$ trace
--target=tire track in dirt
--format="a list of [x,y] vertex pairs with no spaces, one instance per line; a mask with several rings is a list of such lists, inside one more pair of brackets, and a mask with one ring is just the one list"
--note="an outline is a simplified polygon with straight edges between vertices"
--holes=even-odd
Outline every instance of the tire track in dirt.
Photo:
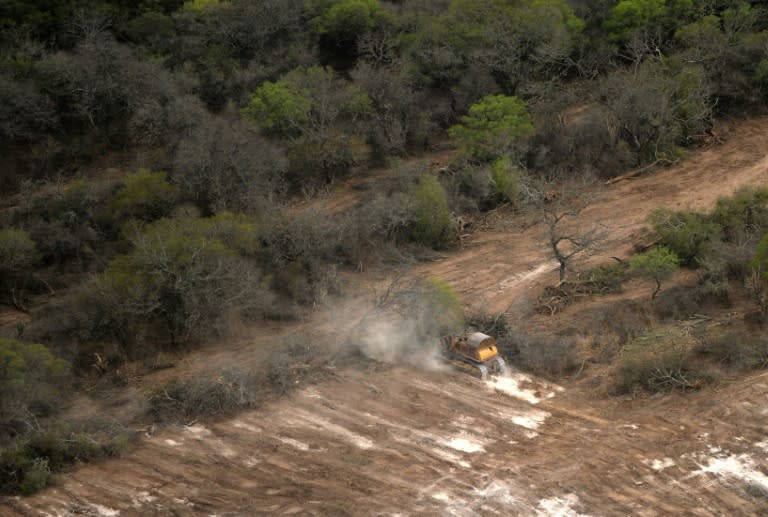
[[598,403],[575,410],[563,392],[534,379],[521,377],[521,384],[543,396],[533,401],[525,392],[501,391],[488,384],[453,372],[431,373],[396,366],[377,372],[345,370],[334,380],[301,390],[291,397],[210,427],[196,425],[169,429],[149,438],[126,458],[85,466],[62,478],[60,485],[31,498],[8,501],[0,509],[3,515],[241,515],[476,515],[481,513],[504,515],[721,515],[756,514],[768,509],[768,456],[768,383],[765,374],[719,389],[633,407],[633,403]]

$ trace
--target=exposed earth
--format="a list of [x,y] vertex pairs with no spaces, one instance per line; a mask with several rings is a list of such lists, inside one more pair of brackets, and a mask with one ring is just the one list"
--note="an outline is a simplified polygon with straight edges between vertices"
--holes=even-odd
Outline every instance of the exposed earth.
[[[426,371],[407,366],[378,364],[370,368],[352,367],[329,369],[325,379],[228,421],[165,428],[143,438],[137,448],[122,458],[86,465],[60,476],[57,485],[32,497],[0,499],[1,515],[458,515],[739,515],[768,513],[768,373],[759,373],[711,386],[694,393],[623,399],[596,394],[578,374],[555,385],[518,372],[494,381],[480,381],[449,369]],[[719,130],[725,142],[697,151],[669,168],[610,186],[595,194],[577,222],[585,227],[601,223],[607,238],[597,257],[627,257],[642,234],[645,218],[652,208],[707,208],[742,185],[768,185],[768,151],[765,146],[768,119],[762,117]],[[486,226],[476,227],[457,250],[446,253],[438,260],[415,265],[410,274],[439,276],[456,289],[467,303],[490,312],[508,312],[514,323],[557,326],[573,315],[535,316],[525,323],[515,319],[514,306],[557,278],[556,265],[549,257],[542,224],[519,227],[501,214]],[[196,364],[242,363],[253,357],[255,344],[279,340],[262,329],[260,336],[217,348],[215,358],[208,349],[193,353],[182,367],[193,371]],[[361,282],[381,282],[380,273],[361,273]],[[652,286],[638,284],[636,296],[647,296]],[[315,318],[324,326],[329,319],[322,309]]]

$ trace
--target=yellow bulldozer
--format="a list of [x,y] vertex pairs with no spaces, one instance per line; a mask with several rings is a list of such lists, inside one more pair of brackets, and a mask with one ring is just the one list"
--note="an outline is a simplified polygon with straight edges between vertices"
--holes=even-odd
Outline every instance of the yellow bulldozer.
[[482,379],[486,379],[491,375],[503,375],[506,371],[506,364],[504,360],[499,354],[495,339],[481,332],[474,332],[457,335],[449,335],[441,338],[443,356],[456,367]]

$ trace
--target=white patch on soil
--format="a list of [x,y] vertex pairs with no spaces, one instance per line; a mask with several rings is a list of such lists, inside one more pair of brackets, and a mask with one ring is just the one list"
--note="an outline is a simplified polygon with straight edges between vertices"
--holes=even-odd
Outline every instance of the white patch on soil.
[[362,449],[370,449],[374,447],[374,443],[369,439],[363,436],[353,432],[341,426],[302,410],[297,410],[296,415],[298,419],[297,423],[307,426],[313,429],[322,428],[332,433],[343,437],[356,446]]
[[164,442],[168,445],[174,447],[180,446],[182,444],[172,439],[165,439]]
[[734,455],[708,458],[708,464],[705,466],[700,465],[700,469],[692,473],[687,477],[692,477],[707,473],[711,473],[722,478],[733,478],[741,481],[751,486],[760,488],[764,492],[768,493],[768,477],[764,473],[757,469],[753,460],[748,454]]
[[261,463],[261,460],[254,456],[250,456],[244,460],[244,462],[245,466],[249,467],[253,467],[258,464]]
[[469,453],[485,452],[485,449],[481,443],[462,437],[455,437],[441,442],[442,444],[453,449]]
[[278,437],[278,440],[297,449],[301,451],[309,451],[310,448],[308,444],[299,441],[291,438]]
[[133,501],[132,506],[135,508],[141,508],[143,505],[150,504],[158,498],[149,494],[149,492],[141,491],[136,494]]
[[120,515],[120,511],[107,507],[93,503],[88,503],[90,507],[94,510],[99,517],[117,517]]
[[540,410],[532,410],[525,412],[511,412],[503,415],[516,425],[531,430],[536,430],[552,415],[548,412]]
[[463,468],[470,468],[471,464],[467,461],[463,460],[456,454],[444,449],[436,448],[430,448],[429,451],[436,456],[445,461],[447,461]]
[[644,460],[643,463],[648,466],[655,471],[659,472],[665,469],[675,466],[677,464],[670,458],[666,457],[662,459]]
[[208,429],[201,425],[193,425],[191,426],[184,426],[183,430],[186,433],[192,435],[193,439],[202,440],[209,436],[213,433]]
[[552,270],[557,266],[553,263],[544,263],[527,272],[514,274],[510,277],[503,280],[499,283],[499,290],[504,290],[514,285],[528,281],[548,271]]
[[766,441],[759,442],[754,445],[759,448],[765,452],[768,453],[768,440],[764,440]]
[[579,497],[575,494],[567,494],[561,497],[554,497],[543,499],[538,502],[536,515],[542,517],[587,517],[586,514],[579,514],[574,508],[579,502]]
[[530,377],[524,374],[514,373],[506,375],[492,378],[487,381],[487,385],[493,389],[500,391],[515,398],[522,400],[531,404],[537,404],[541,401],[540,392],[523,388],[519,385],[523,382],[530,382]]
[[262,431],[262,429],[250,424],[237,420],[236,420],[232,422],[233,427],[246,430],[254,433],[258,433]]

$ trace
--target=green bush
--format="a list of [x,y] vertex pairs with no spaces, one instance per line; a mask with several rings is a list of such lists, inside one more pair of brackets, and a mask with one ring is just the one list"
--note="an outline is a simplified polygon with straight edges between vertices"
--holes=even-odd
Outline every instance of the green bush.
[[431,277],[425,281],[424,285],[426,302],[437,326],[437,331],[438,335],[443,335],[460,331],[464,328],[464,321],[462,301],[458,293],[445,280],[435,277]]
[[761,235],[768,229],[768,188],[760,187],[746,187],[739,190],[732,196],[719,198],[710,217],[712,222],[720,226],[723,230],[723,239],[727,242],[739,244],[756,236]]
[[667,248],[660,246],[652,249],[642,254],[633,256],[630,260],[630,269],[634,272],[642,276],[653,279],[656,283],[656,287],[652,294],[651,299],[654,299],[661,289],[661,281],[666,278],[670,277],[680,264],[680,260],[674,252]]
[[649,220],[658,238],[659,244],[667,248],[680,259],[681,265],[693,267],[698,266],[700,261],[704,259],[711,243],[719,234],[720,228],[708,219],[706,215],[700,213],[687,211],[673,211],[666,209],[656,209],[649,215]]
[[470,107],[468,115],[461,117],[461,123],[450,128],[449,135],[461,152],[469,157],[483,161],[492,160],[509,153],[513,151],[515,143],[534,132],[533,122],[526,108],[525,102],[515,96],[495,95],[489,95]]
[[126,176],[123,181],[123,188],[118,191],[109,203],[109,210],[115,219],[130,218],[136,218],[149,221],[165,216],[171,212],[181,196],[180,189],[167,181],[165,172],[154,172],[143,167],[136,172]]
[[39,257],[34,242],[26,231],[14,228],[7,228],[5,229],[0,229],[0,274],[11,274],[20,272],[29,268],[35,264]]
[[102,303],[115,309],[107,316],[114,324],[109,325],[117,335],[136,334],[135,329],[125,328],[159,322],[168,330],[172,344],[177,344],[212,333],[225,331],[227,326],[218,326],[229,313],[262,307],[266,294],[259,281],[260,275],[257,268],[247,257],[258,250],[258,235],[255,225],[243,217],[225,213],[213,218],[198,219],[190,218],[179,220],[161,219],[142,228],[136,228],[131,237],[134,248],[131,252],[113,259],[105,271],[96,280],[102,287],[93,291]]
[[456,230],[449,210],[445,191],[435,176],[425,175],[420,178],[418,184],[412,187],[409,196],[414,208],[414,216],[410,232],[413,240],[423,245],[437,249],[445,247],[455,239]]
[[494,185],[493,200],[494,204],[498,204],[508,201],[514,203],[517,199],[520,188],[520,172],[507,155],[494,161],[490,167],[491,176]]
[[[13,339],[0,338],[0,434],[10,431],[17,424],[19,419],[26,418],[29,414],[41,416],[52,413],[56,405],[63,397],[62,389],[66,386],[69,379],[69,365],[65,360],[55,357],[44,345],[27,343]],[[9,425],[11,429],[4,427]]]

